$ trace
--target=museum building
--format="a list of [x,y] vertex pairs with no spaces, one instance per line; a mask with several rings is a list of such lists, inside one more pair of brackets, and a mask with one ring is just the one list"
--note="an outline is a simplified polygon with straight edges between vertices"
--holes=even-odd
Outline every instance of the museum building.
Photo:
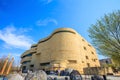
[[33,44],[30,49],[25,51],[21,56],[21,66],[22,70],[32,70],[32,71],[40,69],[49,70],[58,70],[58,69],[62,70],[68,68],[72,68],[77,70],[81,73],[83,74],[84,73],[83,68],[92,67],[100,67],[100,65],[96,52],[95,48],[89,43],[79,34],[74,30],[70,28],[60,28],[56,30],[49,36],[48,37],[41,40],[36,44]]

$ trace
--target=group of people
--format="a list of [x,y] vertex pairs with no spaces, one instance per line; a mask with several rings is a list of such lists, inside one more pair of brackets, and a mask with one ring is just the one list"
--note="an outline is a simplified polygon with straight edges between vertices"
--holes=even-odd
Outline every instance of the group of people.
[[59,71],[61,70],[51,71],[46,71],[47,75],[55,75],[62,76],[68,76],[68,77],[66,77],[65,78],[65,80],[68,80],[68,78],[69,76],[70,79],[71,80],[82,80],[82,76],[81,75],[77,70],[69,69],[64,69],[66,70],[63,70]]

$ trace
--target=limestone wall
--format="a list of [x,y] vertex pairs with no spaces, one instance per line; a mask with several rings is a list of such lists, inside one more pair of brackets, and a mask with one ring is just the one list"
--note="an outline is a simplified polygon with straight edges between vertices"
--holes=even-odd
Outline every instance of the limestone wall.
[[95,49],[82,37],[75,31],[73,29],[67,28],[62,28],[55,30],[50,36],[44,39],[40,40],[36,46],[36,52],[33,56],[32,54],[31,64],[34,64],[34,69],[41,69],[46,68],[46,69],[48,68],[49,69],[53,68],[57,69],[72,68],[79,70],[82,74],[83,72],[83,68],[87,67],[91,67],[100,66]]

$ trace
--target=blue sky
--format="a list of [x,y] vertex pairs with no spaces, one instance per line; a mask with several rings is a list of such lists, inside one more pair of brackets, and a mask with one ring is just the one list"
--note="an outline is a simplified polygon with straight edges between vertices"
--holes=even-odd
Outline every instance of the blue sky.
[[[95,24],[96,20],[99,19],[104,16],[104,14],[110,13],[114,11],[116,11],[120,9],[120,0],[0,0],[0,56],[11,54],[11,56],[13,56],[17,59],[19,58],[20,54],[22,54],[25,50],[29,49],[30,45],[34,43],[36,43],[41,39],[46,37],[51,34],[52,31],[58,28],[63,27],[69,27],[74,29],[89,42],[91,43],[91,39],[88,37],[89,33],[87,32],[89,27],[91,27],[91,24]],[[99,55],[99,59],[104,58],[104,57]]]

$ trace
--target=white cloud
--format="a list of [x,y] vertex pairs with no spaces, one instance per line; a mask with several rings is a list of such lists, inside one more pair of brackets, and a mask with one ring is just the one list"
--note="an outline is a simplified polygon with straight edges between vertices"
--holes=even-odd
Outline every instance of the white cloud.
[[24,49],[28,49],[31,45],[32,44],[35,42],[27,36],[23,34],[18,33],[21,32],[20,29],[17,29],[13,26],[8,26],[2,30],[0,30],[0,40],[4,41],[4,47],[9,48],[17,48]]
[[59,24],[58,23],[56,19],[49,18],[42,20],[38,20],[36,24],[38,26],[45,26],[49,24],[49,23],[53,23],[55,25]]
[[9,58],[15,57],[13,58],[17,59],[15,60],[20,59],[21,54],[17,53],[0,53],[0,58],[7,57],[9,56]]

